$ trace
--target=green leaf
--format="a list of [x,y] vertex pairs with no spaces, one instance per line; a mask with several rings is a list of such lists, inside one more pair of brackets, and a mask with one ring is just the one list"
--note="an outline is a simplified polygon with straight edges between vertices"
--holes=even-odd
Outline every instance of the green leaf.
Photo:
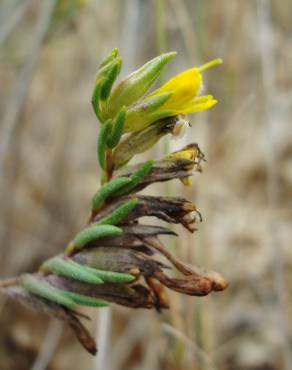
[[97,70],[97,72],[95,76],[95,82],[98,83],[101,78],[105,78],[106,76],[111,70],[115,65],[117,61],[121,61],[120,62],[123,60],[120,58],[116,58],[101,68]]
[[72,300],[77,304],[86,306],[99,307],[105,307],[109,305],[109,304],[107,301],[93,297],[83,295],[76,293],[63,290],[60,289],[60,293],[61,291],[63,295],[64,296]]
[[96,84],[93,91],[92,98],[92,106],[97,117],[102,124],[103,120],[103,119],[100,107],[100,97],[103,80],[104,79],[100,79]]
[[112,86],[120,71],[122,63],[122,58],[116,58],[98,70],[96,76],[95,80],[95,84],[92,97],[92,104],[95,112],[100,122],[104,122],[101,106],[101,101],[107,99],[110,93]]
[[129,177],[131,181],[130,182],[129,184],[124,187],[119,191],[115,194],[116,196],[127,193],[128,192],[134,188],[143,178],[145,176],[150,172],[155,162],[154,160],[148,160],[143,164]]
[[112,225],[100,224],[95,223],[78,233],[73,240],[74,241],[71,241],[66,249],[66,253],[70,253],[83,247],[88,243],[102,237],[111,236],[116,236],[121,234],[122,233],[122,229]]
[[80,265],[76,264],[76,266],[72,265],[69,260],[64,260],[61,256],[56,256],[44,262],[41,267],[41,271],[50,272],[50,271],[62,276],[68,277],[77,280],[87,283],[94,284],[103,284],[103,280],[95,275],[90,273]]
[[122,63],[122,61],[119,57],[118,59],[116,59],[113,65],[109,71],[106,74],[104,78],[104,81],[102,85],[101,94],[100,96],[101,100],[106,100],[109,96],[113,85],[118,75],[119,75]]
[[102,62],[99,67],[100,68],[104,67],[106,65],[112,61],[117,57],[119,50],[118,48],[114,48],[107,56]]
[[106,171],[107,164],[106,161],[106,157],[107,143],[108,137],[111,131],[112,125],[112,120],[110,119],[103,124],[102,124],[98,138],[97,145],[97,154],[99,163],[102,169]]
[[144,65],[140,68],[128,76],[122,81],[118,85],[113,91],[109,99],[108,104],[108,109],[106,113],[106,117],[113,117],[120,110],[122,106],[128,106],[133,103],[140,99],[147,91],[152,85],[159,76],[165,66],[176,54],[174,51],[169,53],[163,54],[151,60]]
[[94,268],[83,265],[81,265],[76,262],[72,260],[70,260],[71,265],[76,265],[80,266],[84,269],[90,273],[95,275],[101,279],[105,282],[126,283],[133,282],[136,278],[133,276],[129,274],[111,271],[107,271]]
[[138,199],[137,198],[133,198],[128,201],[116,209],[109,215],[103,218],[99,221],[94,224],[103,225],[115,225],[130,213],[137,204],[138,203]]
[[114,120],[112,131],[107,143],[109,148],[113,148],[117,146],[119,142],[124,130],[124,126],[126,119],[126,111],[125,107],[123,107],[116,116]]
[[114,195],[117,191],[126,185],[128,185],[131,181],[132,180],[128,177],[119,177],[109,182],[104,184],[96,193],[93,197],[92,202],[92,207],[94,210],[98,210],[106,199],[110,196]]
[[40,297],[47,299],[61,305],[65,306],[69,308],[76,308],[76,303],[72,299],[65,295],[64,295],[62,291],[50,285],[49,283],[42,279],[39,279],[29,274],[24,274],[21,279],[21,285],[29,292]]

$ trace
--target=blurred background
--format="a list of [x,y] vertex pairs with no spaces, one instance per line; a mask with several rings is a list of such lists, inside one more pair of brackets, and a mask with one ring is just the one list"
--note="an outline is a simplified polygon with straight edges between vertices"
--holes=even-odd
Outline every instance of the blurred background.
[[[221,272],[231,284],[226,291],[202,298],[193,298],[170,293],[171,309],[161,314],[144,310],[134,310],[112,306],[108,345],[105,358],[94,359],[82,349],[68,328],[50,318],[32,312],[0,295],[0,370],[81,369],[108,370],[289,370],[292,366],[292,248],[291,208],[292,202],[292,132],[291,128],[292,98],[292,12],[290,0],[205,1],[201,0],[70,0],[0,0],[0,265],[1,277],[13,276],[26,271],[34,271],[43,260],[63,250],[69,239],[85,225],[89,213],[90,199],[100,183],[95,151],[98,125],[90,103],[96,68],[104,56],[114,47],[118,47],[124,59],[121,77],[161,52],[177,50],[179,54],[169,65],[160,81],[185,69],[217,57],[224,58],[224,64],[204,73],[206,91],[216,97],[220,103],[209,111],[190,116],[192,126],[184,137],[177,140],[163,139],[150,153],[157,158],[190,142],[198,142],[207,159],[203,174],[195,174],[193,188],[184,188],[179,181],[166,185],[153,186],[145,193],[182,195],[192,200],[203,214],[204,221],[193,236],[178,227],[181,237],[175,242],[169,240],[168,245],[183,259]],[[87,326],[94,335],[99,313],[92,309],[86,309],[92,320]]]

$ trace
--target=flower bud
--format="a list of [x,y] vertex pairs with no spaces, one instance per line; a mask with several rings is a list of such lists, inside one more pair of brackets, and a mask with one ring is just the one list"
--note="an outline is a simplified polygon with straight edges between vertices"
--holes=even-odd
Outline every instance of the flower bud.
[[143,96],[148,90],[159,76],[162,70],[165,66],[176,54],[174,51],[169,53],[163,54],[153,59],[134,72],[132,73],[123,80],[118,85],[113,91],[110,97],[106,108],[104,112],[106,117],[114,117],[116,113],[120,110],[122,106],[128,106],[135,102]]

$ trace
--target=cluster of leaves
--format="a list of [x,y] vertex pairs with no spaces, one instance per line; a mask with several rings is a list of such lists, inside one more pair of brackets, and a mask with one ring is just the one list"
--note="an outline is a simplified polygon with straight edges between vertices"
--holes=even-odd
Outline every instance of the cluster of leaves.
[[[165,248],[159,239],[159,235],[176,235],[173,231],[165,227],[141,223],[140,218],[147,216],[154,216],[169,223],[179,223],[192,233],[195,229],[195,224],[201,217],[194,204],[186,199],[178,197],[162,197],[136,194],[151,184],[157,182],[178,179],[189,185],[193,171],[201,171],[201,161],[205,158],[197,144],[191,144],[159,160],[150,160],[134,166],[125,166],[134,155],[144,152],[154,145],[164,135],[174,132],[180,119],[175,110],[163,108],[168,99],[173,95],[172,91],[145,95],[168,61],[173,57],[175,53],[164,54],[152,60],[130,75],[114,87],[114,83],[120,71],[122,61],[115,48],[101,64],[98,70],[92,100],[93,108],[101,124],[97,141],[97,157],[102,173],[102,185],[93,196],[89,225],[78,233],[69,243],[62,254],[55,256],[44,262],[36,273],[21,275],[13,286],[8,285],[4,288],[7,293],[27,303],[34,308],[48,313],[65,321],[72,327],[83,346],[91,353],[96,354],[96,344],[79,320],[81,313],[76,310],[79,306],[106,306],[110,302],[134,308],[156,308],[158,311],[169,306],[164,287],[189,295],[200,296],[225,289],[226,283],[219,274],[193,266],[187,266]],[[175,277],[167,272],[171,267],[175,267],[181,276]],[[157,253],[165,257],[166,264],[155,258]]]

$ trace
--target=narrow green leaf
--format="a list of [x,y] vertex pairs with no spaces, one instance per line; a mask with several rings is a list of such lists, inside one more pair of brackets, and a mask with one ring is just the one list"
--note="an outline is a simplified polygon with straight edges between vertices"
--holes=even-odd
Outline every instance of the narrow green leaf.
[[101,107],[101,100],[105,100],[108,96],[111,90],[113,84],[120,71],[122,62],[122,58],[117,58],[110,62],[98,70],[95,80],[95,86],[93,92],[92,98],[92,102],[93,108],[100,122],[103,122],[104,120]]
[[100,79],[96,84],[93,91],[92,98],[92,106],[97,117],[102,124],[103,120],[103,119],[100,107],[100,98],[101,90],[103,82],[103,79]]
[[50,285],[49,283],[42,279],[38,279],[32,275],[26,274],[22,276],[22,286],[29,292],[40,297],[47,299],[61,305],[63,305],[69,308],[76,308],[76,303],[69,297],[64,295],[62,291]]
[[131,181],[132,180],[128,177],[119,177],[109,182],[104,184],[96,193],[93,197],[92,202],[92,207],[94,210],[98,210],[106,199],[110,196],[114,195],[117,191],[126,185],[128,185]]
[[97,145],[97,154],[99,163],[102,169],[105,170],[107,166],[106,159],[107,142],[112,126],[112,120],[110,119],[103,124],[102,124],[98,138]]
[[126,119],[126,115],[127,115],[125,107],[123,107],[116,116],[114,120],[112,131],[107,143],[109,148],[113,148],[117,146],[119,142],[124,130],[124,126]]
[[131,186],[136,186],[144,176],[146,176],[151,170],[155,162],[154,160],[148,160],[143,164],[130,176],[131,180]]
[[138,202],[138,198],[133,198],[128,201],[124,204],[120,206],[109,215],[103,218],[99,221],[94,224],[101,225],[115,225],[130,213],[135,206],[136,206]]
[[104,282],[123,283],[128,283],[132,282],[137,279],[136,278],[130,274],[123,273],[117,272],[108,271],[100,270],[95,270],[98,277],[100,277]]
[[118,75],[119,75],[122,63],[122,61],[119,57],[114,63],[112,67],[105,76],[104,81],[102,85],[101,94],[100,96],[101,100],[106,100],[109,96],[113,85]]
[[76,250],[80,249],[88,243],[99,238],[109,236],[116,236],[121,234],[122,233],[122,229],[112,225],[103,225],[95,223],[78,233],[72,241],[71,241],[66,249],[66,253],[70,253]]
[[77,293],[61,290],[60,290],[64,296],[72,300],[73,301],[77,304],[86,306],[99,307],[105,307],[109,305],[109,304],[107,301],[88,296],[82,295]]
[[59,275],[75,279],[86,283],[95,284],[101,284],[104,282],[100,278],[95,275],[90,273],[80,265],[72,265],[69,260],[64,260],[62,257],[58,256],[50,259],[44,262],[41,267],[41,271],[51,271]]
[[128,192],[134,188],[143,178],[145,176],[150,172],[155,162],[154,160],[148,160],[143,164],[129,177],[130,179],[131,180],[129,184],[124,187],[114,195],[118,196],[127,192]]
[[95,82],[97,83],[101,78],[105,78],[107,75],[111,70],[117,63],[121,63],[122,59],[120,58],[116,58],[98,70],[95,77]]
[[89,272],[89,273],[94,274],[104,281],[105,282],[126,283],[132,282],[137,278],[129,274],[111,271],[107,271],[94,268],[83,265],[81,265],[76,262],[70,259],[70,263],[73,265],[77,265],[82,266],[82,268]]
[[118,48],[114,48],[101,63],[99,68],[101,68],[108,64],[109,63],[117,57],[119,50]]

